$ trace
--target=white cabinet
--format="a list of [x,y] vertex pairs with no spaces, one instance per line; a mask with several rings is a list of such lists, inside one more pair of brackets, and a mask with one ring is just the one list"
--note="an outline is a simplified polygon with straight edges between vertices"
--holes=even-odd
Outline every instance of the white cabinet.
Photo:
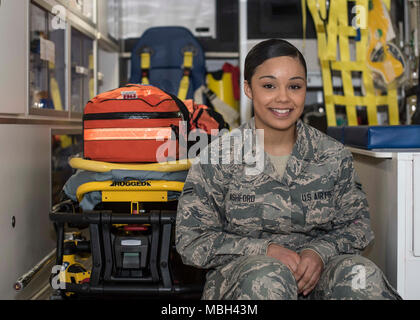
[[372,228],[375,234],[375,242],[367,248],[364,254],[379,266],[384,272],[390,282],[404,299],[420,299],[420,150],[408,150],[404,151],[392,150],[384,150],[368,151],[349,147],[353,154],[355,167],[367,196],[370,210]]
[[1,0],[0,9],[0,41],[1,45],[0,56],[0,95],[1,99],[0,106],[0,113],[13,114],[24,114],[27,106],[27,90],[28,86],[27,82],[28,58],[28,11],[29,1]]
[[175,1],[159,0],[149,1],[151,0],[132,0],[120,1],[110,0],[108,4],[114,8],[116,4],[120,13],[119,22],[121,27],[120,32],[121,39],[137,38],[141,36],[146,30],[152,27],[167,26],[183,26],[190,30],[195,36],[216,38],[216,0],[179,0]]

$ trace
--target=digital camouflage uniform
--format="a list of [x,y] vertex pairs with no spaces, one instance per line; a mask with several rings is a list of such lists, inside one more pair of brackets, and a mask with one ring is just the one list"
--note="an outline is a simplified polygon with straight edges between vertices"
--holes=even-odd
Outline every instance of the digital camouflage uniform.
[[[324,268],[316,287],[307,298],[312,299],[399,299],[398,294],[389,284],[381,270],[370,261],[359,254],[374,238],[370,225],[367,200],[355,173],[351,154],[342,144],[298,120],[297,125],[297,139],[283,176],[279,176],[265,153],[263,173],[255,175],[246,174],[247,163],[194,164],[190,169],[178,207],[176,230],[176,247],[185,264],[209,270],[202,299],[298,299],[297,284],[291,271],[279,261],[266,255],[268,244],[274,243],[299,253],[305,248],[317,252],[324,263]],[[255,135],[255,121],[252,119],[237,130],[251,129]]]

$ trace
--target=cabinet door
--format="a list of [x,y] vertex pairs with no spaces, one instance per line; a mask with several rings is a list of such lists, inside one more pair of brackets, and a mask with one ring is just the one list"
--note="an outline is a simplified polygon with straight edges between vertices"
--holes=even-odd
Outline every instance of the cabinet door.
[[0,95],[1,99],[0,106],[0,113],[7,113],[18,114],[25,113],[27,106],[27,67],[28,61],[27,57],[28,53],[27,28],[28,20],[28,9],[29,1],[0,0],[0,41],[1,45],[0,56]]
[[119,54],[116,52],[109,52],[100,48],[98,50],[98,92],[105,92],[113,89],[119,87]]
[[72,68],[71,99],[71,111],[77,113],[83,112],[84,107],[89,100],[94,97],[94,56],[93,58],[94,41],[83,33],[73,28],[71,38],[71,64]]

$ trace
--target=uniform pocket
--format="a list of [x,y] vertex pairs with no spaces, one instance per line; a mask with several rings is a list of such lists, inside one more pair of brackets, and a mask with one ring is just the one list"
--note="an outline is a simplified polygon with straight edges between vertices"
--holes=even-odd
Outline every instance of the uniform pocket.
[[326,224],[330,222],[334,219],[336,213],[335,208],[332,190],[327,191],[323,190],[320,190],[302,194],[302,206],[305,216],[306,225],[321,225]]
[[241,235],[256,236],[261,232],[261,223],[262,201],[251,188],[240,188],[238,189],[229,190],[226,196],[226,211],[227,227],[229,230]]

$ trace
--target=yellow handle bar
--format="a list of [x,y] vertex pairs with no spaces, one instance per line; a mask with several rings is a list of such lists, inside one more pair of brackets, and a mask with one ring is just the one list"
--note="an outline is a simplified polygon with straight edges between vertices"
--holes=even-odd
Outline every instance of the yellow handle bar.
[[88,171],[99,172],[108,172],[112,170],[141,170],[146,171],[169,172],[173,172],[189,170],[192,164],[191,160],[187,159],[168,162],[163,163],[137,164],[115,163],[104,162],[98,161],[88,160],[80,158],[72,158],[69,162],[70,166],[75,169],[79,169]]
[[89,182],[79,186],[76,192],[77,201],[81,202],[85,194],[89,192],[98,191],[161,191],[175,191],[182,192],[184,186],[184,182],[170,181],[147,181],[143,182],[137,181],[132,181],[116,182],[109,180],[107,181]]

